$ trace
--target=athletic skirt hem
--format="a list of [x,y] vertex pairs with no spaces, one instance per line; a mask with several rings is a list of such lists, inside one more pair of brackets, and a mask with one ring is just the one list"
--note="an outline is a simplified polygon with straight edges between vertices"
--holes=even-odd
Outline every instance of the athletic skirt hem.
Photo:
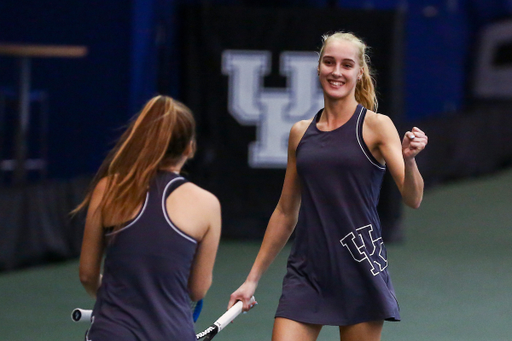
[[381,317],[375,317],[356,319],[352,320],[332,321],[328,321],[319,319],[317,320],[313,318],[309,319],[310,318],[298,318],[294,317],[281,313],[276,313],[275,318],[284,318],[301,323],[321,325],[330,326],[347,326],[365,322],[378,321],[385,320],[383,321],[397,322],[401,321],[400,317],[395,316]]

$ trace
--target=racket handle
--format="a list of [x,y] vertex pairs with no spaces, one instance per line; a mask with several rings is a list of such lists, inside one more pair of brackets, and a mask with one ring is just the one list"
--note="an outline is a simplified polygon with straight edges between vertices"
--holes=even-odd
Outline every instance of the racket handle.
[[[219,332],[223,329],[230,323],[242,312],[243,308],[243,303],[242,301],[238,301],[214,323],[218,328],[218,332]],[[255,300],[254,296],[253,296],[250,301],[251,304],[255,302]]]
[[91,320],[92,314],[92,310],[89,310],[77,308],[73,310],[71,314],[71,319],[76,322],[90,322]]

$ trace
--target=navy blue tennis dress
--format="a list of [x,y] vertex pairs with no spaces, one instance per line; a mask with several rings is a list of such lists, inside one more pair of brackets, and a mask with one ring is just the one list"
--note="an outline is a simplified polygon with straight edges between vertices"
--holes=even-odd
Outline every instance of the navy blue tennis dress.
[[297,170],[301,184],[301,204],[294,243],[289,257],[276,317],[282,317],[305,323],[340,326],[378,320],[400,321],[399,308],[389,274],[386,250],[381,237],[381,228],[376,208],[383,177],[386,168],[373,157],[362,138],[362,128],[366,112],[364,106],[358,105],[354,114],[344,125],[332,131],[320,131],[316,125],[323,111],[317,113],[298,145],[296,153]]
[[151,184],[143,207],[137,217],[120,230],[107,235],[108,244],[106,254],[102,283],[98,291],[96,303],[93,310],[93,319],[85,340],[98,341],[123,341],[142,340],[191,341],[196,340],[187,286],[192,261],[196,250],[197,242],[173,224],[167,213],[165,203],[167,198],[177,187],[186,182],[184,178],[172,172],[159,172]]

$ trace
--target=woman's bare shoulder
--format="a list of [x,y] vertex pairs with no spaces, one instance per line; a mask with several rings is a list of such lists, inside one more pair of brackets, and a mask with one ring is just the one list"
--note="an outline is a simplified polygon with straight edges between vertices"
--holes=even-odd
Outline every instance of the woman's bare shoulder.
[[103,177],[98,181],[93,190],[92,195],[93,198],[100,199],[104,196],[108,186],[109,180],[109,178],[107,177]]
[[295,149],[302,138],[313,119],[312,117],[312,119],[297,121],[292,127],[290,131],[289,144],[291,146]]
[[216,209],[220,208],[220,203],[218,199],[214,194],[203,188],[191,182],[187,182],[182,185],[176,189],[177,193],[198,204],[198,207],[207,207],[211,209]]
[[377,113],[370,110],[367,110],[365,121],[365,123],[366,123],[373,126],[378,126],[382,125],[393,124],[393,123],[390,117],[386,115],[381,113]]
[[365,119],[364,123],[366,127],[370,129],[373,133],[378,135],[385,134],[392,132],[396,129],[393,122],[389,116],[368,110]]
[[313,119],[312,117],[311,119],[303,120],[299,121],[295,123],[294,124],[291,129],[291,133],[298,133],[302,135],[307,129],[311,123]]

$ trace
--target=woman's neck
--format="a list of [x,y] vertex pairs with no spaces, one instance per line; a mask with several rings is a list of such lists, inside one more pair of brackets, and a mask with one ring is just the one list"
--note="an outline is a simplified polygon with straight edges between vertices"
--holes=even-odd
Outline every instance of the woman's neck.
[[172,172],[178,174],[180,174],[181,170],[182,167],[172,166],[168,166],[164,167],[159,167],[160,172],[161,171]]
[[160,165],[159,170],[171,172],[173,172],[177,174],[180,174],[182,168],[187,160],[187,157],[183,156],[185,157],[183,157],[175,163],[171,164],[167,163],[167,164]]
[[352,116],[358,104],[354,97],[349,97],[351,98],[339,99],[335,100],[327,99],[324,100],[324,109],[323,116],[328,119],[335,119],[335,120],[348,118]]

